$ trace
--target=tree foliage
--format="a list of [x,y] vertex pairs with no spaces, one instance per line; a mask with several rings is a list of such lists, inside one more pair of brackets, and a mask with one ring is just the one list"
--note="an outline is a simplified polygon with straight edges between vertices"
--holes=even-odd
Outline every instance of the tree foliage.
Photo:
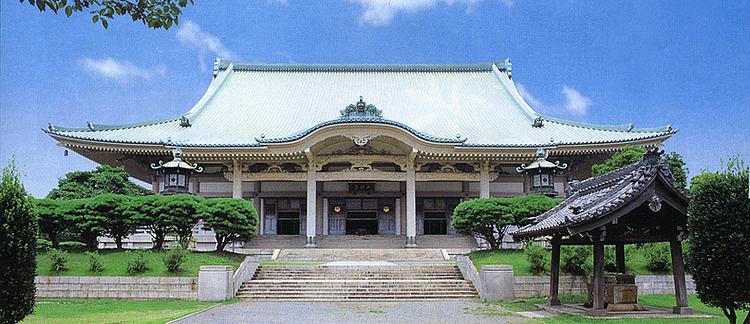
[[[608,172],[613,171],[642,160],[647,149],[641,147],[629,146],[616,153],[609,159],[599,164],[592,165],[592,176],[596,177]],[[669,166],[672,174],[675,179],[675,185],[680,188],[685,189],[687,185],[687,178],[688,170],[682,156],[676,152],[670,152],[670,153],[662,155],[661,159]]]
[[131,199],[127,212],[132,222],[137,226],[147,228],[154,241],[154,245],[153,249],[158,250],[162,250],[166,235],[175,231],[173,221],[168,212],[166,201],[172,196],[150,195]]
[[66,210],[65,206],[66,202],[62,200],[44,199],[37,199],[33,201],[34,212],[38,223],[40,233],[44,234],[51,244],[51,247],[58,248],[59,244],[69,225],[68,221],[66,219]]
[[539,195],[528,195],[511,198],[482,198],[464,201],[455,208],[451,224],[458,233],[480,237],[488,242],[491,248],[499,248],[502,238],[508,226],[514,225],[519,226],[528,218],[541,214],[558,204],[561,200]]
[[110,194],[103,194],[88,200],[85,205],[86,211],[92,219],[102,220],[100,225],[102,234],[107,235],[114,239],[117,249],[122,249],[122,240],[135,232],[136,224],[130,218],[127,209],[129,206],[130,200],[129,196]]
[[166,211],[165,218],[165,222],[171,226],[171,231],[177,235],[178,241],[182,248],[187,248],[192,236],[192,231],[199,220],[198,211],[199,206],[205,199],[197,196],[185,194],[167,196],[164,206]]
[[89,212],[89,201],[92,199],[74,199],[70,200],[66,200],[63,206],[66,220],[71,224],[69,231],[78,239],[85,243],[89,250],[95,250],[98,246],[98,242],[97,238],[103,233],[104,229],[105,217],[101,214]]
[[121,194],[131,196],[140,196],[152,194],[150,191],[128,180],[129,174],[121,167],[113,167],[106,165],[102,165],[93,171],[76,171],[67,173],[64,178],[60,179],[58,183],[58,187],[51,190],[47,197],[51,199],[71,199],[90,198],[104,193]]
[[48,9],[56,14],[62,10],[68,17],[76,13],[87,11],[90,13],[93,23],[101,23],[104,28],[108,28],[109,22],[116,16],[128,16],[134,21],[139,21],[150,28],[157,29],[168,29],[173,25],[179,24],[179,17],[182,13],[182,9],[189,5],[193,4],[193,0],[137,0],[139,1],[128,0],[20,0],[21,4],[25,2],[43,12]]
[[13,161],[2,170],[2,180],[0,184],[0,240],[0,299],[0,320],[4,323],[13,323],[21,321],[24,317],[32,312],[34,305],[35,286],[34,279],[36,268],[36,247],[37,227],[30,200],[20,179]]
[[207,199],[200,205],[199,212],[200,217],[205,223],[206,229],[211,229],[216,233],[217,247],[217,251],[223,251],[227,244],[234,242],[250,240],[256,233],[256,225],[258,222],[258,215],[254,207],[248,201],[241,199],[225,198]]
[[[721,308],[731,323],[736,323],[736,311],[750,308],[750,247],[750,199],[748,199],[748,172],[740,159],[731,159],[725,171],[714,173],[705,172],[693,178],[691,182],[690,193],[691,200],[688,209],[688,226],[691,232],[689,244],[692,274],[695,282],[697,295],[702,302],[708,305]],[[744,323],[750,322],[749,314]]]

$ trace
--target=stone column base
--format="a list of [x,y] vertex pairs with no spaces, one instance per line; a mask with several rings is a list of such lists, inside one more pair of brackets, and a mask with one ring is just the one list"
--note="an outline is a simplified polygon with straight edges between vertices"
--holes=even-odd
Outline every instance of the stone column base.
[[586,315],[594,317],[602,317],[607,315],[607,310],[605,309],[591,309],[586,312]]
[[416,241],[416,237],[414,236],[407,236],[406,247],[407,248],[416,248],[417,246]]
[[305,247],[308,248],[315,248],[317,247],[316,242],[316,237],[314,236],[308,236],[307,238]]
[[685,306],[681,307],[682,306],[675,306],[677,307],[673,307],[673,313],[676,314],[686,315],[690,315],[694,314],[693,308]]

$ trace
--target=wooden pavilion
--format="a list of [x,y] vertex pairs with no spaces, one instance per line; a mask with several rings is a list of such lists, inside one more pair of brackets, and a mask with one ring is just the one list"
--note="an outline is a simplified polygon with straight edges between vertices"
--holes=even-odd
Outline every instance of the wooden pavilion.
[[675,287],[676,305],[672,311],[677,314],[691,314],[692,310],[688,305],[683,258],[680,241],[686,235],[688,196],[679,188],[675,187],[673,177],[667,164],[660,160],[661,152],[655,149],[646,153],[643,160],[597,177],[571,183],[565,200],[553,209],[532,219],[532,223],[525,226],[512,233],[515,239],[526,239],[545,236],[551,238],[552,251],[549,305],[560,306],[558,295],[561,245],[593,245],[593,255],[592,306],[589,315],[606,315],[604,277],[604,245],[616,246],[616,272],[625,273],[625,263],[624,244],[669,242],[670,246]]

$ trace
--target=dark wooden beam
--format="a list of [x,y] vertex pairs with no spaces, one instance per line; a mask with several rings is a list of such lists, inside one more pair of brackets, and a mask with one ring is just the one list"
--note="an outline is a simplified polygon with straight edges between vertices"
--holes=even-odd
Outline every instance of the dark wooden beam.
[[676,307],[673,308],[673,312],[677,314],[693,314],[692,308],[688,307],[687,291],[685,279],[685,270],[680,242],[676,240],[672,240],[670,243],[674,281],[676,303]]
[[600,241],[598,242],[594,242],[593,247],[593,276],[592,289],[593,297],[592,295],[593,305],[589,315],[596,316],[601,316],[606,314],[605,306],[604,285],[604,244]]
[[557,306],[561,304],[560,302],[558,293],[559,289],[560,255],[560,243],[559,239],[554,239],[551,241],[552,249],[551,262],[550,285],[550,298],[548,302],[549,306]]
[[615,244],[616,264],[616,272],[620,273],[624,273],[626,272],[625,263],[625,255],[624,244]]

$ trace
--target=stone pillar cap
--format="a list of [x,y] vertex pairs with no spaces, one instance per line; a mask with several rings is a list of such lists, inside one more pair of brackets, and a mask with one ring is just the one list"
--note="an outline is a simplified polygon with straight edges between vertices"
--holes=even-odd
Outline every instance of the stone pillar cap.
[[481,267],[481,271],[512,271],[512,265],[484,265]]
[[232,271],[232,266],[227,265],[213,266],[209,266],[200,266],[200,271]]

